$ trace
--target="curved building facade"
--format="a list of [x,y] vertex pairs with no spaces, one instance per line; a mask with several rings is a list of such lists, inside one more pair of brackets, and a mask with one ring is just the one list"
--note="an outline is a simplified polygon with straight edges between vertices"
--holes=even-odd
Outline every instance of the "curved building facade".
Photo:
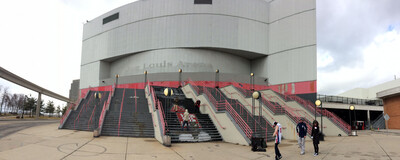
[[[113,78],[117,73],[122,77],[126,76],[143,75],[144,70],[154,74],[161,73],[176,72],[180,67],[185,72],[197,73],[214,72],[217,68],[222,73],[242,75],[253,73],[257,76],[268,79],[269,84],[275,85],[302,82],[310,82],[315,86],[316,78],[316,22],[315,0],[298,1],[294,0],[200,0],[141,0],[120,7],[106,13],[90,21],[84,25],[82,50],[80,89],[102,85],[103,80]],[[204,4],[195,4],[198,2],[207,2]],[[316,92],[316,87],[310,89]]]

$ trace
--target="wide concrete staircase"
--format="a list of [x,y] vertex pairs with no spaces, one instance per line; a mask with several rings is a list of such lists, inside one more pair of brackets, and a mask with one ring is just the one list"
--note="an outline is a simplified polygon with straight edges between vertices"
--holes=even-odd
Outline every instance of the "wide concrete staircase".
[[[297,139],[295,128],[297,124],[302,116],[289,112],[287,108],[286,109],[278,103],[266,100],[261,97],[260,101],[256,99],[254,104],[255,108],[255,115],[259,115],[260,107],[259,109],[261,103],[261,107],[262,115],[271,125],[276,121],[280,123],[284,126],[283,133],[283,137],[286,139]],[[221,92],[233,99],[238,100],[248,111],[252,111],[252,101],[253,99],[249,96],[246,96],[246,92],[248,93],[251,91],[245,90],[231,85],[221,88],[220,87]],[[311,122],[307,122],[309,130],[309,134],[311,134]],[[272,131],[267,134],[272,134],[273,130]],[[248,95],[252,94],[247,94]]]
[[[92,131],[98,127],[99,118],[104,104],[107,100],[109,95],[109,91],[89,91],[87,94],[86,98],[81,101],[76,110],[72,110],[70,114],[67,118],[66,121],[62,127],[62,129],[68,129],[86,131]],[[100,99],[96,99],[94,96],[95,93],[99,93],[102,95]]]
[[146,98],[143,89],[130,89],[118,88],[115,90],[115,94],[111,101],[110,107],[106,114],[102,130],[100,135],[107,136],[111,136],[134,137],[154,137],[154,131],[152,119],[151,115],[148,110],[148,106]]
[[[277,103],[282,106],[290,112],[292,114],[287,114],[293,117],[292,119],[297,119],[297,117],[301,117],[306,119],[306,123],[310,125],[311,125],[311,123],[314,119],[315,110],[312,109],[311,105],[305,105],[304,99],[302,104],[296,100],[293,100],[293,98],[288,98],[288,96],[282,95],[271,90],[265,90],[261,91],[263,97],[267,100],[271,102]],[[344,135],[348,135],[349,131],[346,126],[348,126],[349,125],[336,116],[334,114],[324,110],[324,114],[330,116],[324,116],[322,117],[323,121],[323,130],[325,135],[331,136]],[[317,111],[317,119],[321,125],[321,123],[319,119],[321,114]]]
[[[162,104],[163,110],[167,112],[165,117],[167,122],[166,129],[171,138],[172,143],[194,142],[217,141],[222,141],[222,138],[209,116],[206,114],[202,114],[197,111],[194,106],[194,103],[192,99],[187,99],[181,89],[177,88],[172,88],[175,96],[170,97],[166,97],[163,92],[165,87],[161,87],[153,86],[156,93],[157,99],[159,99]],[[199,125],[194,122],[190,123],[189,130],[185,127],[182,131],[182,125],[178,118],[178,114],[181,114],[184,109],[188,109],[189,113],[193,114],[192,118],[194,119],[193,121],[197,120]],[[175,98],[179,98],[178,104],[182,109],[175,113],[172,109],[172,103]]]
[[[235,110],[241,117],[242,119],[246,121],[250,128],[259,136],[263,137],[267,137],[267,141],[273,141],[274,139],[273,134],[274,130],[272,127],[273,122],[268,122],[268,120],[263,116],[259,116],[259,113],[258,109],[255,109],[255,115],[252,115],[251,106],[242,103],[237,99],[232,99],[227,97],[230,95],[225,93],[227,92],[223,92],[223,89],[207,88],[214,96],[215,97],[217,101],[221,101],[226,100]],[[220,94],[223,96],[218,96]]]

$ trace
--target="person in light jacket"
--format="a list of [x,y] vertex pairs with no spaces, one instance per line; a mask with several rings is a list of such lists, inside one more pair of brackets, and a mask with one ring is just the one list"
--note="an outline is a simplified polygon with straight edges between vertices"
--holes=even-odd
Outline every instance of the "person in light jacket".
[[312,141],[313,139],[314,150],[315,154],[314,152],[314,156],[317,156],[319,153],[318,154],[319,150],[319,146],[318,148],[319,140],[319,134],[320,136],[319,129],[319,125],[318,121],[314,120],[313,123],[312,131],[311,135]]
[[183,119],[182,130],[182,132],[185,126],[185,123],[187,127],[187,131],[189,131],[189,114],[188,109],[186,109],[183,115]]
[[280,144],[282,136],[282,129],[281,124],[277,123],[279,122],[274,122],[273,128],[274,126],[275,128],[275,132],[274,130],[273,136],[275,136],[275,160],[278,160],[282,158],[282,156],[279,150],[278,145]]

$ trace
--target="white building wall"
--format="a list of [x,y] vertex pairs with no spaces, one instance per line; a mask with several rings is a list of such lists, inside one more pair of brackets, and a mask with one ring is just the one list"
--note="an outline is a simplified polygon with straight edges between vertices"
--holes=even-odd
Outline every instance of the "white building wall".
[[316,80],[317,76],[316,61],[316,12],[315,8],[316,4],[315,0],[307,0],[303,1],[291,0],[275,0],[270,3],[269,41],[269,56],[267,60],[267,71],[270,84],[277,84],[302,81],[309,81]]
[[[223,73],[248,74],[253,71],[257,76],[268,78],[271,84],[279,84],[293,82],[316,80],[316,47],[315,0],[298,1],[294,0],[276,0],[272,1],[254,0],[214,0],[212,5],[195,5],[192,0],[142,0],[125,5],[108,12],[84,24],[81,65],[81,79],[80,88],[86,88],[90,85],[97,86],[100,79],[111,77],[116,73],[125,74],[142,74],[144,67],[140,68],[145,63],[159,63],[161,57],[172,63],[180,61],[191,63],[198,59],[202,63],[206,62],[214,66],[206,68],[190,68],[184,69],[195,72],[212,72],[218,68]],[[119,18],[103,25],[102,19],[119,12]],[[154,72],[175,72],[176,69],[170,68],[168,69],[155,69]],[[140,55],[145,52],[158,57]],[[169,49],[188,49],[174,52]],[[225,53],[217,52],[222,49]],[[94,66],[93,63],[101,63]],[[227,57],[221,58],[222,54]]]
[[380,98],[377,98],[377,93],[382,91],[400,86],[400,79],[396,79],[396,80],[389,81],[369,88],[358,88],[352,89],[343,93],[337,95],[340,96],[354,98],[365,99],[369,99],[376,100]]
[[122,76],[131,75],[143,74],[143,71],[147,70],[149,74],[150,73],[171,72],[177,72],[181,68],[185,72],[213,72],[217,69],[223,70],[225,74],[226,73],[239,73],[246,74],[250,72],[250,61],[244,58],[239,57],[234,55],[221,52],[207,50],[195,49],[164,49],[162,50],[156,50],[134,54],[130,56],[114,61],[111,65],[110,71],[111,75],[118,74]]

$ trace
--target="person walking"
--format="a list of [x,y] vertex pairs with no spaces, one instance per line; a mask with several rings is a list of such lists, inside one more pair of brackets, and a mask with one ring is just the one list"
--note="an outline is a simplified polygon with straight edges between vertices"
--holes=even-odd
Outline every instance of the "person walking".
[[189,114],[188,109],[186,109],[183,115],[183,119],[182,130],[183,131],[184,129],[185,123],[187,127],[187,131],[189,131]]
[[307,134],[307,129],[308,129],[306,124],[304,122],[303,118],[300,118],[300,122],[297,125],[296,130],[299,137],[301,151],[300,154],[303,155],[305,154],[305,138]]
[[317,156],[319,153],[318,154],[319,150],[319,146],[318,148],[319,140],[319,134],[320,136],[319,129],[319,124],[317,120],[315,120],[314,119],[313,124],[312,130],[311,137],[313,141],[314,149],[314,156]]
[[279,150],[278,146],[281,141],[282,135],[282,129],[281,124],[277,123],[279,122],[274,122],[273,128],[274,126],[275,128],[275,132],[274,130],[273,136],[275,136],[275,160],[278,160],[282,158],[282,156]]

